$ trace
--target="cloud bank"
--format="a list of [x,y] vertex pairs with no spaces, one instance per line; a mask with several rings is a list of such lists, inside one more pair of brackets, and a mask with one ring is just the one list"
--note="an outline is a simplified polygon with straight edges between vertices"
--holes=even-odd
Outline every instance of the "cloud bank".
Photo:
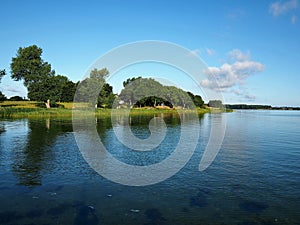
[[274,16],[278,16],[287,12],[293,10],[297,8],[298,4],[297,0],[291,0],[283,3],[279,2],[276,2],[271,4],[269,9],[270,13]]
[[[237,49],[235,49],[228,53],[228,61],[219,67],[209,67],[203,72],[208,78],[201,81],[201,85],[204,87],[215,90],[221,92],[231,92],[237,95],[242,95],[241,92],[234,91],[234,88],[238,87],[241,88],[249,77],[264,70],[264,65],[259,62],[253,61],[250,58],[250,52],[244,53]],[[244,98],[253,99],[255,96],[248,94],[244,94]]]
[[[270,5],[269,11],[272,15],[276,17],[290,12],[297,9],[298,5],[298,1],[296,0],[289,0],[291,1],[281,2],[275,2]],[[291,23],[294,24],[295,24],[297,19],[296,15],[292,15],[291,18]]]

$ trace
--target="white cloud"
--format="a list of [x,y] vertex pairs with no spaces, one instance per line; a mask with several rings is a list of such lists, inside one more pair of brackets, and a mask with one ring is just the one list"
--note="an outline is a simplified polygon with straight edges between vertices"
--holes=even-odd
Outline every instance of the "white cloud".
[[246,94],[244,97],[250,101],[253,101],[257,98],[255,96],[250,94]]
[[298,4],[297,0],[291,0],[283,3],[279,2],[275,2],[270,5],[269,12],[274,16],[278,16],[285,13],[289,11],[297,8]]
[[211,56],[216,52],[212,49],[206,48],[206,53],[210,56]]
[[236,49],[232,50],[228,55],[229,55],[229,60],[232,61],[232,60],[235,61],[246,61],[250,59],[250,53],[248,52],[245,54],[238,49]]
[[196,55],[200,54],[200,50],[198,49],[193,49],[195,50],[191,50],[189,53],[189,56],[198,56]]
[[239,90],[233,89],[232,88],[231,92],[239,96],[243,95],[243,92]]
[[252,61],[250,59],[250,53],[244,54],[240,50],[236,49],[229,53],[229,59],[234,62],[225,62],[222,66],[218,67],[210,67],[204,72],[208,78],[201,81],[201,85],[207,88],[222,92],[227,92],[231,88],[243,85],[248,78],[248,77],[252,75],[260,72],[264,70],[264,65],[258,62]]
[[231,93],[233,93],[238,96],[240,96],[249,101],[254,101],[256,98],[257,97],[253,95],[248,93],[247,89],[243,88],[244,89],[239,88],[241,89],[236,90],[238,89],[233,89],[232,88]]

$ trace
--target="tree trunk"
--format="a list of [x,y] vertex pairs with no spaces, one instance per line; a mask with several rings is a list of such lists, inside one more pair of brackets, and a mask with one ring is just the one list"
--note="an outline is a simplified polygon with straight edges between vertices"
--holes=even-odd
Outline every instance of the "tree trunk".
[[51,108],[50,104],[50,100],[48,99],[46,103],[45,102],[46,108]]

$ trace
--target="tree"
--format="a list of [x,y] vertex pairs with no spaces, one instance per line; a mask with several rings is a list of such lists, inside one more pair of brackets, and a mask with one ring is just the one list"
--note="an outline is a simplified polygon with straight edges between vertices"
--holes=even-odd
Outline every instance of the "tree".
[[101,69],[97,69],[95,68],[90,72],[90,76],[79,83],[78,86],[76,94],[76,102],[88,102],[92,105],[98,106],[99,103],[102,108],[102,106],[107,107],[105,103],[110,99],[109,95],[112,94],[112,87],[106,83],[105,79],[106,79],[109,74],[109,71],[105,68]]
[[98,101],[98,106],[104,108],[112,108],[113,104],[114,101],[116,97],[114,93],[113,95],[113,87],[107,83],[105,83],[102,88],[99,94]]
[[139,107],[144,106],[154,106],[155,104],[155,96],[160,96],[162,92],[163,86],[158,82],[151,78],[146,78],[136,77],[138,78],[132,77],[134,78],[130,78],[123,82],[124,87],[121,92],[119,96],[119,99],[129,105],[130,107],[134,105]]
[[193,103],[191,99],[186,92],[179,88],[172,86],[164,86],[158,82],[151,78],[143,78],[140,77],[128,79],[123,82],[124,88],[119,95],[119,99],[124,102],[130,106],[139,106],[137,107],[149,106],[154,107],[160,104],[171,107],[175,106],[188,107],[188,108],[193,107]]
[[2,102],[6,100],[7,100],[6,96],[0,91],[0,102]]
[[78,83],[76,85],[75,83],[71,81],[67,81],[62,88],[61,97],[61,101],[64,102],[73,102],[74,97]]
[[139,76],[140,77],[134,78],[136,77],[130,78],[129,78],[125,81],[123,83],[123,87],[127,86],[128,84],[138,79],[143,78]]
[[28,47],[22,48],[20,47],[17,52],[17,56],[12,58],[11,69],[11,78],[17,81],[23,80],[25,87],[30,88],[32,84],[34,84],[43,80],[49,76],[54,75],[54,71],[51,69],[51,65],[43,61],[41,57],[42,53],[42,49],[36,46],[37,45],[33,45]]
[[[49,99],[53,102],[58,101],[61,99],[62,88],[68,80],[66,77],[60,75],[56,76],[55,71],[51,69],[51,65],[47,62],[44,62],[41,57],[42,53],[42,49],[35,45],[27,47],[18,49],[16,57],[12,57],[11,70],[11,78],[16,81],[23,80],[25,86],[28,90],[28,99],[36,101],[45,101]],[[51,105],[46,104],[47,108]]]
[[187,93],[192,100],[195,106],[198,107],[203,107],[204,103],[204,102],[201,96],[197,95],[192,94],[194,93],[188,92]]
[[209,107],[219,108],[223,108],[224,107],[221,100],[210,100],[208,104]]
[[[4,101],[5,99],[6,101],[6,98],[4,94],[0,91],[0,102]],[[0,84],[1,82],[2,77],[6,74],[6,71],[4,70],[0,70]]]
[[0,70],[0,83],[2,78],[4,75],[6,75],[6,71],[4,70]]
[[12,101],[24,101],[24,99],[20,96],[12,96],[14,97],[10,97],[9,100]]

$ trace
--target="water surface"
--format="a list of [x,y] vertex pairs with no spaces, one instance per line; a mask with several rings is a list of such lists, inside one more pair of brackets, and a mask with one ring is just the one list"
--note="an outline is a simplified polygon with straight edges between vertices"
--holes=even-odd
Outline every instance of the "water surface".
[[[158,184],[142,187],[132,187],[114,183],[102,177],[90,168],[81,155],[75,141],[71,119],[25,119],[0,121],[0,224],[146,224],[235,224],[239,225],[254,224],[300,224],[300,111],[248,111],[222,114],[205,114],[200,120],[200,137],[196,150],[191,159],[182,170],[172,177]],[[155,151],[144,153],[133,151],[118,142],[112,128],[110,119],[97,119],[97,129],[102,141],[113,156],[121,161],[135,165],[146,165],[159,162],[170,155],[180,139],[180,121],[177,116],[165,115],[164,119],[167,125],[167,133],[163,142]],[[220,151],[212,165],[202,173],[198,171],[199,163],[209,137],[211,124],[221,118],[225,116],[227,123],[225,137]],[[150,135],[148,125],[151,116],[132,117],[132,131],[140,138],[146,138]]]

